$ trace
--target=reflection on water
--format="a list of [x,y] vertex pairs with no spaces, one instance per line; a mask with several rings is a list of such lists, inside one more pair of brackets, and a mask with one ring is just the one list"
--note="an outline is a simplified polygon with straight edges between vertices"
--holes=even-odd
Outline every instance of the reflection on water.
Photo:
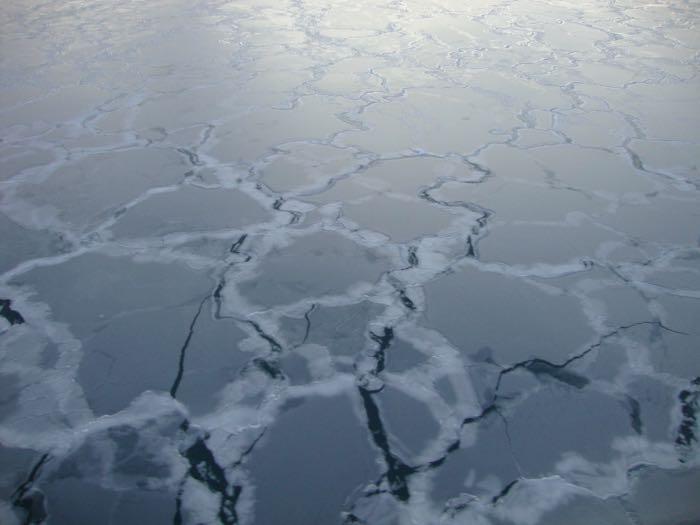
[[149,1],[5,0],[0,15],[0,523],[70,525],[104,523],[266,525],[350,524],[687,525],[700,523],[698,433],[700,394],[700,83],[700,8],[691,2],[438,1]]

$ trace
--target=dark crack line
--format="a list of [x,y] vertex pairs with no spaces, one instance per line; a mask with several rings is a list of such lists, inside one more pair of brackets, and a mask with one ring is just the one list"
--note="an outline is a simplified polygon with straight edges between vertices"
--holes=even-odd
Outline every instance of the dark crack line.
[[177,151],[186,156],[189,162],[194,166],[202,166],[203,164],[196,153],[189,150],[185,148],[177,148]]
[[257,368],[262,371],[272,379],[284,379],[285,376],[280,367],[277,361],[272,361],[266,358],[260,357],[252,359],[251,364]]
[[290,214],[291,218],[289,224],[291,225],[299,223],[302,215],[301,213],[296,211],[288,210],[281,209],[281,206],[285,203],[285,199],[281,197],[278,197],[273,204],[273,209],[277,211],[281,211]]
[[408,249],[408,253],[407,257],[408,261],[408,266],[397,268],[388,272],[389,273],[399,272],[409,270],[415,268],[419,266],[419,259],[417,255],[417,246],[410,246]]
[[504,428],[503,430],[507,441],[511,458],[513,462],[519,473],[520,477],[523,477],[523,471],[514,450],[512,437],[510,431],[508,419],[504,416],[498,408],[496,408],[496,412],[503,422]]
[[[547,373],[564,382],[570,382],[550,372],[546,372],[547,369],[554,370],[560,370],[565,368],[574,362],[582,359],[593,351],[601,347],[608,339],[618,335],[622,332],[639,326],[650,325],[655,326],[674,333],[682,333],[664,326],[660,321],[643,321],[622,326],[608,333],[601,336],[598,342],[590,346],[582,352],[571,357],[560,364],[552,363],[546,360],[539,358],[530,359],[516,363],[502,370],[499,374],[495,387],[494,400],[495,400],[503,377],[509,373],[519,369],[527,369],[533,373]],[[582,381],[589,382],[584,378],[577,375],[572,376],[579,377]]]
[[173,525],[182,525],[182,496],[183,496],[186,477],[181,480],[179,485],[178,490],[176,497],[175,504],[175,513],[173,519]]
[[633,429],[637,434],[641,435],[643,431],[643,423],[641,417],[641,407],[639,401],[628,395],[627,394],[626,400],[629,405],[630,424]]
[[301,346],[307,342],[310,332],[311,328],[311,324],[310,315],[316,307],[316,303],[313,303],[309,309],[309,310],[305,312],[304,317],[306,324],[304,336],[300,344]]
[[417,248],[414,246],[410,246],[408,252],[408,262],[411,268],[412,267],[417,267],[419,264],[419,259],[416,252],[417,252]]
[[178,369],[177,374],[171,387],[170,392],[171,397],[176,398],[178,389],[180,385],[184,372],[184,368],[187,350],[194,334],[195,325],[203,310],[205,303],[210,299],[211,295],[207,295],[200,303],[196,313],[193,318],[190,324],[187,336],[179,352]]
[[492,498],[491,503],[495,505],[503,498],[508,495],[511,489],[518,483],[519,479],[515,479],[506,485],[500,492],[500,493]]
[[0,299],[0,316],[4,318],[12,325],[25,323],[23,316],[17,311],[11,308],[12,301],[8,299]]
[[245,451],[244,451],[236,462],[232,464],[232,468],[235,468],[241,466],[245,460],[246,457],[252,453],[254,449],[260,441],[264,436],[268,428],[264,428],[258,436]]
[[240,319],[234,316],[225,316],[221,314],[222,303],[221,298],[221,294],[226,282],[222,277],[212,295],[215,302],[214,318],[218,320],[227,319],[246,324],[252,327],[258,336],[268,343],[272,357],[257,357],[253,359],[245,369],[249,369],[251,365],[261,370],[273,379],[284,379],[285,377],[277,361],[277,356],[282,353],[283,349],[282,345],[273,337],[266,333],[259,324],[252,320],[248,319]]
[[473,203],[462,201],[445,201],[432,197],[429,192],[439,187],[439,184],[421,191],[419,197],[427,201],[441,206],[452,207],[460,207],[481,215],[476,220],[479,228],[474,231],[475,234],[479,233],[479,229],[486,227],[489,220],[494,213],[492,211]]
[[[559,376],[546,372],[547,368],[559,370],[584,357],[594,350],[602,346],[606,340],[619,334],[624,331],[638,326],[653,325],[674,333],[680,333],[665,326],[660,321],[645,321],[622,326],[602,336],[597,342],[578,354],[573,356],[559,365],[539,358],[531,359],[514,364],[504,369],[499,373],[491,400],[481,411],[478,415],[464,418],[460,426],[460,431],[464,426],[479,422],[495,413],[501,415],[499,409],[499,390],[504,376],[518,369],[526,369],[533,373],[547,373],[564,382],[571,384],[569,377]],[[415,467],[415,471],[423,471],[438,468],[447,460],[448,456],[460,448],[461,440],[457,439],[451,443],[442,456],[425,464]],[[690,391],[684,391],[679,397],[683,396],[682,401],[691,399]],[[692,403],[697,403],[700,398],[700,390],[694,393]],[[684,427],[693,429],[696,423],[695,418]],[[586,379],[572,373],[571,377]],[[700,385],[700,378],[696,378],[697,384]],[[684,412],[691,413],[688,408]],[[538,366],[545,367],[538,370]],[[694,409],[692,415],[696,417]],[[692,440],[696,440],[694,434]]]
[[412,311],[416,311],[416,307],[414,303],[407,295],[405,290],[403,289],[399,289],[398,294],[399,292],[399,297],[403,305],[408,309]]
[[698,440],[696,433],[697,417],[697,412],[700,399],[700,376],[691,381],[692,389],[684,389],[677,395],[681,405],[681,411],[682,419],[677,432],[675,443],[680,446],[689,447]]
[[467,239],[467,256],[476,258],[476,252],[474,244],[472,240],[472,236],[470,234]]
[[40,474],[41,469],[51,458],[50,454],[44,453],[31,470],[26,480],[15,489],[11,496],[12,505],[20,508],[25,511],[25,516],[23,521],[23,525],[28,525],[32,523],[41,523],[46,519],[47,515],[44,505],[44,501],[43,494],[38,491],[33,491],[33,486]]
[[388,481],[391,494],[399,500],[404,502],[410,500],[410,494],[407,481],[410,475],[416,472],[416,468],[406,464],[396,455],[391,450],[388,439],[387,434],[382,421],[379,409],[373,398],[372,392],[361,387],[358,388],[362,400],[367,418],[367,422],[373,441],[382,453],[387,469],[384,475]]
[[243,320],[243,322],[250,325],[260,337],[266,341],[270,346],[271,351],[274,353],[278,353],[282,352],[282,347],[280,343],[271,336],[265,332],[259,324],[252,320]]
[[[207,436],[199,436],[193,445],[187,448],[182,454],[189,464],[187,475],[203,484],[212,492],[219,495],[220,499],[218,514],[219,522],[223,525],[234,525],[240,522],[236,507],[244,486],[236,484],[230,484],[226,476],[226,471],[218,463],[206,443]],[[182,525],[183,521],[182,512],[182,498],[185,480],[183,479],[176,498],[176,510],[173,520],[173,525]],[[232,464],[230,468],[234,469],[242,465],[246,458],[265,435],[266,429],[262,431],[241,455],[237,461]],[[185,432],[190,428],[189,421],[185,420],[181,426],[181,430]]]
[[375,334],[374,332],[370,332],[370,338],[378,344],[378,348],[374,355],[376,362],[374,373],[376,375],[380,373],[384,370],[386,361],[386,351],[392,344],[394,337],[394,332],[392,327],[384,327],[383,334],[381,335]]
[[244,233],[234,242],[230,248],[230,253],[236,253],[236,254],[240,253],[240,249],[245,241],[249,235]]
[[[222,525],[236,525],[239,521],[236,506],[243,487],[239,485],[232,485],[228,482],[225,471],[217,462],[212,452],[208,447],[203,437],[198,437],[193,445],[186,449],[183,455],[189,463],[188,475],[203,484],[212,492],[219,495],[220,499],[219,508],[217,516]],[[181,505],[182,489],[178,494],[176,505],[176,511],[173,521],[173,525],[179,525],[183,523],[182,518]],[[189,425],[186,421],[183,425],[183,430],[187,429]]]
[[211,296],[215,302],[214,318],[218,320],[227,319],[250,325],[255,330],[256,334],[268,343],[272,352],[279,355],[283,350],[282,345],[273,337],[266,333],[258,323],[249,319],[240,319],[234,316],[226,316],[221,314],[222,302],[221,293],[226,283],[225,278],[221,278],[215,290]]
[[222,303],[222,298],[221,294],[226,284],[226,280],[225,277],[221,277],[212,295],[215,302],[215,309],[214,316],[218,321],[227,317],[221,315]]

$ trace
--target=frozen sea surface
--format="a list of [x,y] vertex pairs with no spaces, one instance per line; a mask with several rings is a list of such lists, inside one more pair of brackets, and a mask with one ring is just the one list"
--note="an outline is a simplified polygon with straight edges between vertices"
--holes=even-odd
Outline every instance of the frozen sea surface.
[[111,525],[699,525],[700,518],[700,10],[698,0],[326,0],[2,0],[0,9],[0,524]]

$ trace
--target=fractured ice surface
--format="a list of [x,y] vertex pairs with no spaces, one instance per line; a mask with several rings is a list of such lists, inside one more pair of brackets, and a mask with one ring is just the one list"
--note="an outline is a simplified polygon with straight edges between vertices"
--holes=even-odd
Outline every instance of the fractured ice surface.
[[[593,334],[576,300],[562,294],[540,289],[535,285],[508,275],[480,271],[470,268],[441,277],[426,285],[426,321],[428,326],[435,328],[445,335],[456,347],[465,352],[475,352],[484,347],[492,348],[496,362],[504,364],[537,356],[554,361],[563,361],[571,350],[578,348],[589,340]],[[551,322],[556,317],[558,322]]]
[[306,314],[303,321],[290,322],[286,333],[290,341],[297,344],[312,343],[324,345],[335,355],[354,355],[365,346],[365,333],[368,323],[380,313],[383,308],[372,303],[362,302],[357,304],[334,306],[323,306],[315,307]]
[[298,405],[293,404],[280,415],[261,444],[258,452],[247,464],[258,498],[254,510],[256,521],[263,523],[285,523],[302,524],[311,519],[320,523],[332,522],[338,518],[340,509],[347,505],[350,497],[376,476],[377,464],[367,436],[362,427],[358,425],[352,408],[346,397],[342,395],[326,398],[300,399]]
[[69,163],[50,174],[46,180],[23,186],[19,192],[19,197],[28,201],[42,213],[78,228],[92,226],[100,219],[104,220],[108,217],[106,212],[117,211],[117,207],[127,203],[155,186],[166,186],[179,182],[187,171],[185,161],[180,153],[170,150],[144,149],[135,149],[107,154],[103,153],[85,157],[73,163]]
[[494,499],[508,483],[520,476],[519,467],[510,450],[504,422],[496,415],[485,420],[477,429],[468,428],[470,445],[453,453],[434,475],[432,496],[438,502],[442,503],[463,493]]
[[428,356],[423,354],[406,342],[397,339],[391,346],[391,353],[387,357],[387,370],[394,372],[399,372],[406,371],[425,363]]
[[280,148],[280,153],[267,159],[267,163],[258,169],[261,174],[261,180],[274,191],[285,192],[309,188],[322,188],[337,176],[342,175],[356,166],[362,165],[356,159],[353,151],[329,145],[300,143],[287,145]]
[[272,251],[260,265],[260,273],[240,286],[242,295],[255,304],[270,305],[296,302],[304,299],[306,295],[317,296],[341,294],[349,287],[356,284],[376,281],[387,266],[385,262],[366,249],[335,233],[323,232],[295,240],[290,247]]
[[662,525],[676,523],[683,525],[689,525],[695,522],[699,511],[697,499],[694,495],[695,489],[700,482],[697,471],[691,472],[670,473],[652,468],[644,468],[632,475],[635,479],[636,490],[634,494],[629,497],[630,502],[637,505],[636,515],[642,524],[652,523]]
[[632,434],[633,428],[622,404],[607,396],[593,392],[589,393],[551,387],[536,393],[523,402],[513,416],[508,417],[514,455],[517,459],[526,477],[538,477],[552,471],[556,461],[568,452],[574,451],[594,463],[607,463],[613,450],[611,446],[614,437]]
[[12,250],[3,250],[0,254],[0,269],[6,272],[25,260],[50,255],[59,251],[60,242],[58,237],[47,233],[34,230],[26,229],[7,218],[4,214],[0,214],[0,234],[8,246],[13,246]]
[[395,388],[387,385],[377,397],[381,408],[386,414],[386,424],[392,436],[398,443],[393,444],[400,450],[404,450],[408,457],[417,456],[430,442],[438,433],[439,427],[438,423],[425,404],[418,400],[413,399]]
[[40,266],[21,276],[17,280],[30,283],[34,291],[51,302],[55,310],[54,320],[67,323],[72,331],[80,335],[88,335],[106,326],[110,321],[130,315],[140,316],[150,311],[197,303],[210,287],[210,282],[205,272],[188,269],[186,265],[170,262],[136,261],[130,257],[119,256],[115,257],[94,253],[87,253],[50,267]]
[[700,11],[694,2],[560,1],[217,1],[84,2],[4,0],[0,10],[0,524],[80,525],[98,523],[265,525],[296,523],[387,525],[696,525],[699,521],[700,419],[700,76]]
[[171,233],[198,231],[221,230],[243,227],[253,223],[265,221],[266,216],[265,211],[246,195],[236,191],[219,189],[208,190],[186,187],[177,191],[157,194],[138,204],[113,227],[115,237],[152,236],[160,236]]

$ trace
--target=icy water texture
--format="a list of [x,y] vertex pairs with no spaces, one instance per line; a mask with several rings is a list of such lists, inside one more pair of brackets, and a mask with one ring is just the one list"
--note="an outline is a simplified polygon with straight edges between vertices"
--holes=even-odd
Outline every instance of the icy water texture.
[[700,464],[697,423],[700,400],[700,3],[609,1],[157,0],[3,0],[0,6],[0,316],[0,523],[98,524],[417,525],[688,525],[700,523]]

